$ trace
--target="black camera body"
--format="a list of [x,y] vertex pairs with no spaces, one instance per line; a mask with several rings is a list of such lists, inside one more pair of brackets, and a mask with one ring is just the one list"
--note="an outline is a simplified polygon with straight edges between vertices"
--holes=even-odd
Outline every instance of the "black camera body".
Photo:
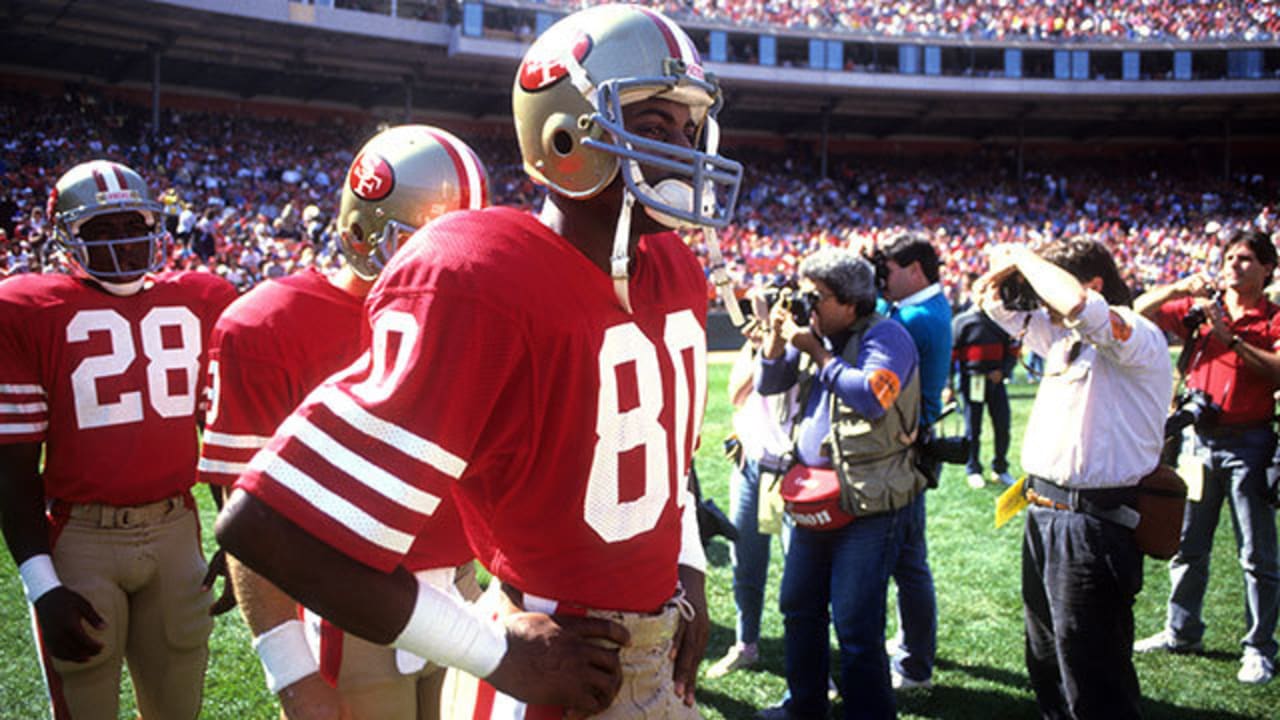
[[[1193,332],[1199,328],[1207,319],[1207,313],[1203,307],[1196,305],[1189,309],[1182,319],[1183,326],[1189,331]],[[1210,299],[1215,303],[1219,301],[1220,293],[1216,288],[1210,296]]]
[[1179,395],[1174,409],[1166,420],[1165,429],[1166,438],[1180,435],[1186,426],[1193,425],[1199,431],[1206,431],[1215,427],[1222,411],[1220,406],[1214,402],[1211,396],[1203,390],[1189,389]]
[[[767,305],[772,308],[780,301],[784,303],[784,307],[790,310],[794,322],[800,326],[808,326],[810,317],[816,306],[816,298],[814,293],[807,293],[794,288],[783,287],[781,288],[769,288],[763,291],[761,295]],[[739,300],[739,306],[745,318],[754,315],[751,301],[745,298]]]
[[1041,300],[1030,284],[1021,273],[1015,271],[1004,279],[998,288],[999,296],[1005,309],[1011,311],[1032,311],[1041,306]]

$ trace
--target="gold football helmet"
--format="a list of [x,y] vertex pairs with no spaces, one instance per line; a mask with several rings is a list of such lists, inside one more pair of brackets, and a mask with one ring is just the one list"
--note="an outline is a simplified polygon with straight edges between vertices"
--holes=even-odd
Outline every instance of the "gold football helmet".
[[[123,164],[106,160],[95,160],[74,166],[59,178],[48,200],[47,215],[53,222],[53,236],[83,272],[118,294],[130,294],[140,288],[142,273],[159,270],[166,261],[167,234],[163,221],[163,207],[152,196],[145,180],[136,172]],[[149,231],[144,234],[86,240],[81,232],[87,222],[105,215],[133,212],[138,214]],[[144,266],[125,260],[126,255],[136,257],[142,254],[124,246],[147,244]]]
[[[577,199],[593,197],[613,181],[621,168],[627,188],[656,219],[669,226],[725,227],[730,219],[742,176],[741,164],[718,155],[719,134],[716,116],[723,101],[717,79],[703,70],[699,53],[688,35],[671,20],[648,8],[625,5],[601,5],[570,14],[545,31],[529,49],[519,67],[513,89],[513,111],[524,167],[530,176],[560,194]],[[699,148],[690,149],[628,133],[623,124],[622,106],[655,96],[689,105],[699,130]],[[638,169],[641,164],[654,166],[681,177],[681,188],[650,187]]]
[[341,195],[338,223],[341,250],[355,273],[365,280],[374,279],[407,238],[431,220],[452,210],[484,208],[489,202],[488,178],[484,167],[472,149],[454,135],[438,128],[422,125],[402,125],[382,131],[361,148],[348,170]]

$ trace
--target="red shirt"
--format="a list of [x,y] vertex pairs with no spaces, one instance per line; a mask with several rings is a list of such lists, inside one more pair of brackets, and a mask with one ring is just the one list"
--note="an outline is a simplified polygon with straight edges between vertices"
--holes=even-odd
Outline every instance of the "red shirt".
[[414,541],[432,538],[428,523],[444,498],[453,492],[477,557],[498,578],[534,595],[588,607],[646,612],[658,609],[675,591],[681,532],[680,496],[705,403],[705,278],[693,255],[673,233],[645,237],[635,255],[631,281],[632,316],[619,307],[609,276],[530,215],[505,208],[450,213],[423,229],[393,259],[366,302],[373,336],[371,353],[323,385],[295,412],[237,483],[337,549],[384,572],[396,566]]
[[[344,292],[315,270],[310,270],[262,284],[232,304],[219,319],[211,339],[210,368],[211,407],[199,464],[201,481],[227,486],[248,469],[251,458],[268,443],[275,430],[318,384],[359,357],[367,340],[367,327],[363,311],[363,300]],[[455,566],[474,557],[466,541],[455,505],[444,501],[431,519],[437,543],[413,546],[402,563],[411,571],[436,567]]]
[[[1187,386],[1205,391],[1223,408],[1220,424],[1228,425],[1270,421],[1275,413],[1274,393],[1280,386],[1248,368],[1242,358],[1210,332],[1208,322],[1200,326],[1187,380]],[[1270,351],[1280,350],[1280,308],[1264,299],[1258,306],[1247,310],[1235,321],[1224,317],[1224,321],[1233,333],[1249,344]],[[1194,298],[1186,297],[1166,302],[1159,308],[1156,321],[1161,328],[1187,340],[1188,332],[1181,321],[1194,302]]]
[[45,442],[46,463],[43,475],[46,497],[75,503],[103,503],[120,506],[148,503],[189,490],[195,479],[198,401],[202,396],[208,338],[218,314],[236,297],[232,285],[210,273],[177,272],[158,275],[151,286],[130,297],[117,297],[74,277],[63,275],[24,275],[0,282],[0,443]]

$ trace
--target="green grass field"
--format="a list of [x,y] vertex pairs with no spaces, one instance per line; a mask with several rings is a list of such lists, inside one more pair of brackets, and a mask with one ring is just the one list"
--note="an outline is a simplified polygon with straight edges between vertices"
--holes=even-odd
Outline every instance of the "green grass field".
[[[1019,589],[1021,517],[998,530],[993,528],[993,504],[1001,488],[972,491],[964,483],[963,468],[949,465],[939,488],[929,493],[929,539],[939,607],[939,653],[933,689],[900,695],[898,707],[903,718],[971,718],[985,720],[1035,717],[1036,711],[1023,666],[1022,614]],[[1217,534],[1211,584],[1206,603],[1206,654],[1199,656],[1136,656],[1147,718],[1280,718],[1280,680],[1264,687],[1245,687],[1236,681],[1243,610],[1243,589],[1228,517],[1224,515]],[[233,612],[218,619],[212,640],[204,718],[254,720],[278,717],[274,699],[266,690],[242,620]],[[12,561],[6,555],[0,566],[0,720],[27,720],[49,716],[31,639],[29,617]],[[756,709],[776,703],[784,691],[782,629],[777,607],[777,589],[782,567],[780,552],[774,550],[761,640],[762,662],[754,669],[734,673],[699,687],[700,708],[706,718],[750,719]],[[723,508],[728,508],[728,466],[719,453],[722,439],[730,432],[730,410],[724,393],[728,365],[711,364],[708,409],[697,464],[704,491]],[[733,641],[734,616],[728,546],[718,537],[709,550],[708,596],[713,625],[705,666],[722,654]],[[1150,560],[1135,612],[1138,637],[1160,630],[1169,583],[1165,563]],[[1013,470],[1017,474],[1021,434],[1035,387],[1011,385],[1014,415]],[[202,491],[206,545],[211,545],[212,512]],[[131,693],[125,693],[120,718],[134,718]],[[989,462],[990,427],[985,434],[984,462]]]

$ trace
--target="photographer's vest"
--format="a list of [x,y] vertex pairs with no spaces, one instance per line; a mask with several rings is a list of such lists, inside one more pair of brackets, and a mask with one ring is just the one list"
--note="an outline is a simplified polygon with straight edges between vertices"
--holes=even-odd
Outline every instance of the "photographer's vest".
[[[844,510],[855,516],[867,516],[896,510],[906,505],[925,488],[928,479],[916,468],[915,457],[921,404],[918,366],[906,381],[892,406],[878,420],[869,420],[841,402],[834,392],[829,392],[830,431],[823,444],[823,454],[830,457],[841,483],[841,504]],[[810,357],[803,354],[798,371],[798,403],[781,405],[781,421],[786,428],[790,422],[792,442],[796,441],[799,415],[807,405],[816,374]],[[857,321],[840,355],[851,367],[855,367],[862,338],[868,330],[887,318],[877,313]]]

